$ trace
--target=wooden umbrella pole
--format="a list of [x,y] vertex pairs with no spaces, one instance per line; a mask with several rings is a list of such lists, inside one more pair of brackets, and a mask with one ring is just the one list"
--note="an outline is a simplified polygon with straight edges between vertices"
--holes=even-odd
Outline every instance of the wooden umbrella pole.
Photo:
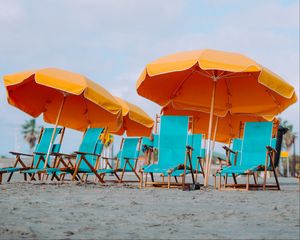
[[60,119],[64,104],[65,103],[66,95],[64,94],[63,100],[60,107],[57,118],[56,119],[55,127],[54,128],[51,138],[47,153],[45,160],[44,167],[45,169],[47,166],[47,164],[51,149],[53,145],[54,139],[55,137],[58,124],[58,123]]
[[[214,132],[213,140],[211,148],[211,152],[209,160],[209,166],[211,166],[212,159],[215,146],[216,135],[217,133],[218,125],[219,117],[216,117],[216,121],[215,125]],[[208,170],[208,176],[210,173],[210,167]]]
[[211,167],[209,165],[210,153],[210,143],[212,128],[213,117],[214,109],[215,95],[216,87],[216,83],[217,79],[214,75],[213,78],[213,83],[211,103],[210,112],[209,124],[208,135],[207,141],[208,141],[206,152],[206,158],[205,179],[204,186],[208,186],[209,176],[208,174],[209,170],[207,170]]

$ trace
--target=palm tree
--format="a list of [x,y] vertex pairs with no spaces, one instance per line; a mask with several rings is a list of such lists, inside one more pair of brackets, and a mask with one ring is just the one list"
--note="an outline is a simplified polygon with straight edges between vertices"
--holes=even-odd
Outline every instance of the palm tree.
[[[293,146],[293,155],[291,172],[291,176],[295,176],[296,161],[295,150],[295,143],[296,137],[297,137],[295,132],[293,132],[293,125],[291,124],[286,120],[279,119],[283,127],[288,128],[288,130],[285,134],[283,138],[284,142],[284,145],[287,151],[290,153]],[[287,169],[288,171],[290,170],[288,169]],[[288,160],[289,162],[289,159]]]
[[31,150],[33,150],[34,147],[37,139],[38,137],[38,128],[36,124],[36,120],[35,119],[31,119],[27,121],[22,125],[22,133],[26,142],[28,143]]

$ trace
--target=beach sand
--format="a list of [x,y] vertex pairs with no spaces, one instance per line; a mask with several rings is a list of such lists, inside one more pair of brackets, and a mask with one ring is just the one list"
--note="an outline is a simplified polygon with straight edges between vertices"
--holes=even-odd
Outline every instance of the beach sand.
[[[0,239],[106,239],[299,239],[299,186],[296,179],[291,179],[280,178],[282,191],[252,191],[248,192],[234,191],[216,191],[211,188],[194,191],[184,191],[176,189],[139,189],[137,184],[117,184],[109,183],[105,184],[89,183],[88,184],[72,182],[59,183],[23,182],[21,174],[16,174],[11,183],[0,184]],[[107,179],[114,179],[109,175]]]

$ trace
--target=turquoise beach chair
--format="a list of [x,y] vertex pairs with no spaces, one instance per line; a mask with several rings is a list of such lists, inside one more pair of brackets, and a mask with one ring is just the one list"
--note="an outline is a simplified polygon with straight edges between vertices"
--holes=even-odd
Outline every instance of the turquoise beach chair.
[[[242,139],[238,138],[236,138],[232,140],[232,147],[230,148],[226,146],[223,146],[223,148],[226,152],[226,158],[217,157],[220,163],[220,167],[214,175],[215,179],[214,180],[214,186],[216,189],[216,177],[220,175],[224,177],[225,179],[225,184],[226,186],[228,177],[232,177],[232,174],[221,173],[220,169],[224,169],[229,166],[234,165],[240,165],[240,161],[241,153],[240,153],[242,145]],[[234,183],[237,184],[236,178],[237,177],[233,176]],[[225,164],[222,163],[225,162]]]
[[[203,152],[201,148],[202,140],[202,134],[189,134],[188,137],[188,146],[192,146],[191,157],[191,163],[187,160],[186,167],[186,173],[184,173],[184,169],[178,169],[178,168],[173,171],[171,170],[172,171],[171,176],[175,178],[175,179],[177,183],[177,177],[181,177],[185,174],[191,174],[191,169],[193,169],[193,170],[196,175],[195,181],[197,182],[197,177],[198,173],[200,173],[205,177],[203,169],[203,164],[201,160],[203,159],[203,155],[202,157]],[[164,176],[168,176],[167,172],[162,175]],[[189,166],[192,164],[192,167]],[[181,167],[184,168],[184,166]]]
[[[19,172],[24,174],[24,180],[27,180],[27,173],[33,180],[33,173],[35,173],[36,169],[44,169],[45,160],[49,146],[51,142],[52,135],[55,128],[42,128],[40,134],[38,141],[33,154],[27,154],[16,152],[9,152],[16,157],[16,161],[12,167],[0,168],[0,182],[1,184],[2,174],[5,173],[10,173],[7,182],[10,182],[14,172]],[[52,148],[50,152],[51,154],[59,151],[61,143],[63,138],[64,132],[64,128],[57,128],[55,133],[54,140],[59,134],[61,135],[60,139],[59,144],[53,144]],[[22,157],[31,157],[32,161],[30,166],[27,166],[21,158]],[[47,166],[50,167],[50,161],[51,157],[49,156]],[[20,167],[17,167],[19,163]],[[39,176],[40,180],[40,174]]]
[[[121,143],[120,150],[117,156],[117,158],[113,158],[103,157],[105,161],[105,168],[96,171],[100,174],[113,173],[117,178],[119,182],[123,182],[123,179],[125,172],[133,172],[138,179],[139,180],[140,180],[139,176],[136,170],[141,144],[141,138],[123,138]],[[109,160],[117,161],[116,163],[116,167],[114,168],[109,162]],[[121,177],[118,176],[117,172],[121,172]]]
[[[83,139],[77,152],[74,151],[75,155],[63,154],[62,153],[58,154],[60,158],[55,168],[47,168],[47,174],[59,175],[62,181],[67,174],[72,174],[72,180],[84,179],[79,177],[79,173],[87,176],[90,174],[94,175],[98,178],[100,182],[103,182],[102,176],[99,175],[96,170],[99,166],[101,154],[103,149],[103,143],[99,138],[104,129],[102,128],[89,128],[85,133]],[[72,158],[76,158],[75,166],[72,165],[70,159]],[[69,160],[67,164],[63,159],[66,158]]]
[[[187,149],[188,141],[188,132],[189,116],[161,116],[160,129],[158,140],[158,162],[150,165],[144,168],[141,173],[141,187],[143,184],[143,174],[146,174],[145,188],[148,185],[164,185],[164,182],[154,182],[154,173],[163,174],[168,173],[168,187],[170,187],[170,181],[171,173],[175,171],[179,167],[185,164],[186,160],[189,155],[190,149],[191,148]],[[152,182],[147,182],[147,174],[151,174]]]
[[[229,149],[226,150],[235,155],[236,163],[237,164],[229,166],[223,167],[220,171],[220,183],[219,187],[221,188],[221,176],[230,176],[230,175],[234,178],[238,175],[247,175],[247,184],[233,184],[232,187],[241,187],[245,185],[247,190],[249,190],[250,185],[249,180],[249,176],[253,174],[255,183],[250,186],[252,187],[263,187],[264,190],[267,187],[280,189],[279,183],[277,177],[275,170],[274,163],[274,159],[276,152],[274,148],[276,143],[276,139],[272,139],[273,122],[246,122],[245,125],[245,129],[240,151],[236,151]],[[276,181],[276,185],[266,185],[266,177],[267,171],[272,171],[274,175]],[[263,184],[258,184],[254,175],[255,173],[260,171],[264,171],[264,180]]]
[[[44,131],[43,135],[47,136],[44,138],[42,137],[40,142],[39,143],[36,148],[36,150],[34,153],[34,161],[31,169],[23,170],[20,172],[26,174],[31,174],[31,180],[33,180],[36,173],[38,176],[39,180],[41,180],[41,175],[42,173],[46,173],[46,169],[52,166],[55,166],[57,159],[57,153],[59,153],[61,147],[62,139],[62,138],[64,134],[64,128],[57,128],[54,137],[54,142],[57,136],[62,132],[61,137],[59,141],[59,143],[53,143],[47,161],[46,166],[45,163],[48,149],[51,142],[51,138],[54,130],[53,128],[46,128]],[[53,164],[51,164],[51,161],[53,161]]]

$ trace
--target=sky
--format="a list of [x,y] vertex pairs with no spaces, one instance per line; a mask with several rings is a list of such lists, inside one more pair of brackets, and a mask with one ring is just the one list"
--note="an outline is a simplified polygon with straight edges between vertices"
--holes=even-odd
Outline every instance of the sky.
[[[113,94],[132,102],[141,107],[153,118],[160,110],[159,106],[137,94],[135,88],[136,81],[146,64],[162,56],[181,51],[207,48],[242,53],[275,72],[295,87],[299,97],[299,1],[253,0],[150,0],[43,0],[0,0],[0,75],[31,69],[37,69],[47,67],[55,67],[83,74],[104,87]],[[13,150],[25,151],[29,150],[21,134],[21,125],[31,117],[7,103],[3,81],[0,81],[0,135],[0,154],[8,156],[8,151]],[[81,139],[81,133],[67,129],[61,151],[70,152],[77,149]],[[294,131],[299,134],[299,101],[279,116],[294,125]],[[38,117],[38,124],[45,126],[42,117]],[[299,138],[296,147],[299,153]]]

